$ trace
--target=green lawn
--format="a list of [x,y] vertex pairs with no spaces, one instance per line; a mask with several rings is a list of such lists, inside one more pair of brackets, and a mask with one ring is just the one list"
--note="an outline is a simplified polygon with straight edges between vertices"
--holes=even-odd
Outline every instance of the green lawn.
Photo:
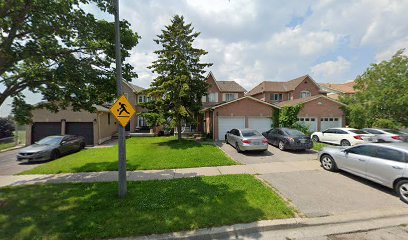
[[[201,144],[191,140],[186,140],[178,141],[173,137],[151,137],[149,138],[131,138],[127,140],[127,170],[134,170],[159,169],[181,168],[232,165],[237,164],[227,156],[213,144]],[[118,148],[116,146],[111,148],[88,149],[75,154],[72,154],[22,173],[23,174],[41,174],[58,173],[81,172],[108,171],[117,170],[118,162]]]
[[34,185],[2,188],[0,198],[0,239],[95,239],[121,237],[152,234],[194,229],[251,222],[266,219],[278,219],[294,217],[295,213],[279,196],[251,175],[227,175],[229,176],[200,177],[172,180],[128,182],[128,195],[124,200],[117,199],[117,183],[81,183]]
[[4,143],[0,144],[0,150],[3,150],[16,146],[15,142],[11,142],[13,143]]
[[313,150],[318,151],[322,150],[324,147],[330,146],[330,145],[323,143],[318,143],[314,142],[313,145],[314,143],[313,148]]

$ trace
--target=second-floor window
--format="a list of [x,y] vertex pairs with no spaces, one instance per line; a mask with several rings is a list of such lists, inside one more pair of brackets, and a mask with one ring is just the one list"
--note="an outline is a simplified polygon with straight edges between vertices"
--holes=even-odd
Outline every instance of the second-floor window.
[[235,99],[235,94],[233,93],[225,93],[225,101],[231,101]]
[[208,101],[211,102],[218,102],[218,93],[210,93],[208,96]]
[[138,98],[138,103],[145,103],[150,101],[150,97],[143,95],[139,95]]
[[271,100],[274,101],[275,101],[279,102],[283,100],[283,94],[281,93],[273,93],[271,96]]
[[206,102],[206,100],[207,96],[202,96],[201,100],[202,102]]
[[301,91],[300,96],[300,98],[305,98],[311,96],[311,93],[308,91]]

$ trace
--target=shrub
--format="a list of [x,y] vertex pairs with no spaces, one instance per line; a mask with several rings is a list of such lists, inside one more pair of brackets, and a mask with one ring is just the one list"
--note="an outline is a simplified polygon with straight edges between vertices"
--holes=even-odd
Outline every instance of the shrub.
[[0,139],[3,138],[5,138],[13,136],[13,131],[15,130],[15,126],[13,121],[9,118],[4,118],[0,117]]
[[399,129],[401,126],[399,124],[394,121],[390,119],[386,119],[380,118],[375,120],[372,125],[373,127],[382,128]]

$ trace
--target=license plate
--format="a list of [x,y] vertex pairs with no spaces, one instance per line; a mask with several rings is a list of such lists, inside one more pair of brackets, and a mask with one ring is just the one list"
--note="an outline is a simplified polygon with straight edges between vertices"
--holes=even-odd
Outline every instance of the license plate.
[[371,138],[366,139],[369,141],[373,141],[373,139]]
[[253,142],[253,145],[260,145],[260,142],[256,141],[257,142]]

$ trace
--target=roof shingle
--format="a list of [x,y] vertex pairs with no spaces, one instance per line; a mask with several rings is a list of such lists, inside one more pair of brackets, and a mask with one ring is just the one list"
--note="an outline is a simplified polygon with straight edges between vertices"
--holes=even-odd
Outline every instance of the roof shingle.
[[323,87],[334,90],[335,91],[342,92],[340,93],[352,94],[356,93],[356,90],[354,89],[355,83],[356,82],[352,81],[350,82],[345,83],[341,84],[337,84],[325,83],[319,84]]
[[296,87],[304,80],[309,76],[305,75],[300,77],[290,80],[286,82],[264,81],[248,92],[248,95],[254,95],[259,93],[271,91],[280,92],[287,92],[295,90]]
[[216,81],[218,87],[221,92],[246,92],[246,88],[245,90],[241,85],[240,86],[237,82],[233,81]]

